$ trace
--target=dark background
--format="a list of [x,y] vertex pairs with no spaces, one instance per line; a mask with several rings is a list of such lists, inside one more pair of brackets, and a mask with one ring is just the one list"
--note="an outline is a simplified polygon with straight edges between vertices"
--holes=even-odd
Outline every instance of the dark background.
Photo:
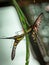
[[[33,3],[37,3],[49,2],[49,0],[35,0],[36,1],[34,2],[34,0],[20,0],[16,0],[20,6],[23,6],[28,5]],[[12,0],[0,0],[0,7],[3,6],[11,5],[10,1]]]

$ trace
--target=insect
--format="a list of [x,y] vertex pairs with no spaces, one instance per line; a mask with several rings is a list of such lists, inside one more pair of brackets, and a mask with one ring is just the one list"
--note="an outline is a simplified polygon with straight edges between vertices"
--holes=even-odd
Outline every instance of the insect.
[[[16,35],[11,37],[1,38],[0,39],[14,39],[15,40],[13,46],[11,56],[12,61],[15,57],[16,49],[16,48],[19,42],[23,39],[25,35],[30,34],[28,33],[32,32],[33,39],[35,35],[35,33],[37,33],[39,25],[40,24],[43,13],[41,13],[36,20],[33,25],[31,25],[27,31],[25,31],[27,32],[20,35]],[[34,39],[34,40],[35,40],[36,39]]]

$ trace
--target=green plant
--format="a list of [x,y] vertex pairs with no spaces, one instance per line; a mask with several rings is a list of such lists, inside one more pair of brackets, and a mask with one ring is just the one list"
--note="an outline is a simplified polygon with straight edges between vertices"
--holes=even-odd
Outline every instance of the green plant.
[[[12,0],[12,2],[17,12],[21,23],[24,30],[24,32],[26,32],[28,28],[28,24],[27,20],[19,6],[16,1],[17,0]],[[29,55],[30,57],[29,50],[29,42],[30,44],[29,38],[27,33],[26,38],[26,61],[25,65],[28,65],[29,63]]]

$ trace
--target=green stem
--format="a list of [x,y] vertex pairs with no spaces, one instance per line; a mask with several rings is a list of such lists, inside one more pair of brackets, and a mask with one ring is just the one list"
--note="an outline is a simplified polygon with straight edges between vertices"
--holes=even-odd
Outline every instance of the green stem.
[[[27,20],[19,6],[16,1],[17,0],[12,0],[14,6],[17,12],[21,23],[25,33],[28,29],[28,25],[29,25]],[[30,57],[29,52],[29,43],[30,43],[28,35],[26,35],[26,61],[25,65],[28,65],[29,63],[29,55]]]

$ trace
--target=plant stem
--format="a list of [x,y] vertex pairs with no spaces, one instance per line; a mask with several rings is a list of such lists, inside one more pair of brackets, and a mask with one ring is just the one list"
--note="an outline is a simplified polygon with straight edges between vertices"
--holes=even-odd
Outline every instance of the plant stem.
[[[17,12],[21,23],[25,33],[28,29],[29,24],[28,24],[27,20],[19,6],[16,1],[17,0],[12,0],[14,6]],[[28,33],[26,36],[26,61],[25,65],[28,65],[29,63],[29,55],[30,57],[29,50],[29,42],[30,44]]]

